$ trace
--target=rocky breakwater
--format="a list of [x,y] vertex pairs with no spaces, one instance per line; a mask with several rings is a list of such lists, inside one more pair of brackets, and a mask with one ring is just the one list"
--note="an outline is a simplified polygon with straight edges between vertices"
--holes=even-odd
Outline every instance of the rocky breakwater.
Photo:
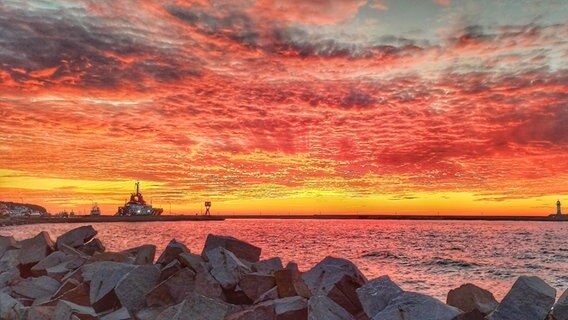
[[193,254],[183,243],[172,240],[155,261],[156,247],[150,244],[117,252],[107,252],[91,226],[85,226],[70,231],[53,241],[47,233],[43,232],[32,238],[17,242],[13,237],[0,237],[0,319],[59,320],[93,319],[114,320],[130,319],[151,320],[270,320],[365,320],[568,320],[568,293],[564,293],[556,303],[556,290],[537,277],[520,277],[500,304],[490,292],[471,284],[466,284],[449,292],[446,303],[423,294],[404,291],[387,276],[369,280],[348,260],[329,256],[305,272],[299,271],[297,265],[291,262],[284,267],[280,258],[260,260],[261,248],[231,237],[209,235],[202,252]]

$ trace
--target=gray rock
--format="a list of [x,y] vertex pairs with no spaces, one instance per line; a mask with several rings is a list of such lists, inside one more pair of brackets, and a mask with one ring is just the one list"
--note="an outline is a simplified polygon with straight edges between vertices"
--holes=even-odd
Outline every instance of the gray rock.
[[122,263],[133,264],[135,257],[127,254],[123,252],[102,252],[100,253],[98,252],[89,258],[88,263],[107,261],[110,262],[115,262]]
[[[183,269],[183,265],[177,260],[174,260],[167,265],[162,267],[160,277],[160,282],[163,281],[167,279],[176,273],[180,270]],[[158,265],[156,266],[161,266],[159,265]]]
[[243,275],[250,272],[250,269],[237,258],[232,252],[221,247],[217,247],[206,252],[206,256],[212,268],[211,270],[211,274],[219,283],[223,289],[232,290],[236,287]]
[[220,285],[210,273],[211,266],[207,264],[201,256],[190,253],[183,253],[178,256],[180,263],[196,273],[194,277],[195,281],[195,293],[208,297],[216,299],[219,299],[224,297],[223,291]]
[[[205,263],[205,262],[201,256],[191,253],[181,253],[178,257],[179,262],[184,266],[185,266],[191,269],[196,272],[198,272],[204,269]],[[209,268],[205,268],[208,272]]]
[[223,290],[221,286],[209,272],[205,270],[200,270],[202,271],[197,272],[195,276],[195,293],[211,298],[218,299],[223,299],[224,295]]
[[463,313],[459,315],[455,318],[452,320],[484,320],[486,315],[480,311],[476,309],[473,310],[468,312]]
[[237,285],[233,290],[224,290],[224,301],[230,304],[235,305],[249,305],[253,303],[253,300],[248,297],[241,288]]
[[0,236],[0,258],[7,251],[13,249],[18,249],[21,247],[20,246],[16,240],[11,236]]
[[55,251],[40,261],[35,265],[31,269],[32,275],[39,276],[46,275],[47,273],[46,269],[57,265],[69,259],[66,254],[60,251]]
[[124,277],[137,266],[127,264],[112,262],[99,262],[92,265],[96,264],[94,272],[90,281],[90,291],[89,296],[91,305],[97,313],[103,312],[109,310],[114,309],[119,303],[114,289],[123,277]]
[[96,274],[102,271],[103,272],[106,270],[116,268],[124,267],[129,269],[133,269],[137,266],[130,265],[128,264],[109,261],[96,261],[98,262],[88,263],[84,265],[80,268],[80,277],[76,276],[72,278],[79,278],[78,280],[82,282],[91,282]]
[[46,303],[46,305],[51,305],[55,306],[59,300],[64,300],[76,304],[86,306],[90,306],[89,289],[89,285],[86,283],[77,283],[74,279],[70,279],[61,285],[61,286],[55,294],[54,294],[51,302]]
[[377,313],[381,311],[396,297],[404,291],[390,279],[390,277],[385,275],[372,280],[364,284],[356,290],[356,292],[366,315],[370,318],[374,317]]
[[233,314],[246,310],[252,306],[248,305],[236,305],[228,303],[227,304],[225,300],[225,303],[228,308],[226,318]]
[[470,312],[474,310],[477,310],[486,315],[493,311],[499,304],[491,292],[478,287],[472,284],[466,284],[454,289],[450,290],[448,294],[446,303],[459,309],[465,312]]
[[14,250],[9,250],[5,252],[3,256],[0,259],[0,273],[5,272],[11,270],[15,268],[19,265],[19,258],[18,260],[20,250],[18,249],[12,249]]
[[348,312],[332,300],[325,296],[314,296],[309,299],[308,304],[308,320],[318,320],[322,319],[329,320],[355,320],[355,317]]
[[[105,268],[109,268],[109,265],[114,265],[114,263],[112,262],[108,262],[104,261],[106,262],[101,262],[89,263],[84,265],[76,272],[75,273],[72,278],[76,278],[78,281],[83,282],[91,282],[95,274],[96,273],[101,269]],[[69,277],[66,277],[62,280],[65,281],[69,279]],[[78,276],[76,275],[78,272]]]
[[552,318],[555,320],[568,320],[568,289],[564,291],[564,292],[560,297],[554,306],[552,314]]
[[158,259],[157,263],[163,266],[167,265],[172,261],[178,258],[181,253],[190,253],[190,251],[182,242],[178,242],[174,239],[172,239]]
[[290,297],[274,300],[275,316],[275,320],[306,320],[308,317],[308,306],[307,299],[302,297],[296,296],[294,297]]
[[287,269],[279,270],[274,273],[278,295],[281,298],[296,296],[300,296],[308,298],[312,295],[309,289],[305,283],[300,272],[295,268],[289,268]]
[[14,268],[1,273],[0,274],[0,289],[3,288],[11,286],[14,283],[20,280],[19,271],[17,268]]
[[239,311],[229,315],[225,320],[271,320],[276,318],[274,305],[274,301],[268,301],[263,303],[257,304],[246,309],[245,310]]
[[54,248],[54,244],[50,237],[48,233],[44,231],[32,238],[21,241],[21,248],[19,251],[18,259],[21,265],[31,268],[31,267],[45,258],[53,252]]
[[286,270],[295,270],[299,272],[299,268],[297,263],[293,261],[289,261],[285,267]]
[[283,266],[281,258],[277,257],[273,258],[271,258],[266,260],[262,260],[253,264],[252,265],[251,267],[252,271],[263,274],[272,275],[277,271],[284,269]]
[[86,261],[84,258],[78,257],[69,257],[69,259],[55,266],[47,268],[45,271],[48,276],[59,281],[61,281],[70,272],[82,266]]
[[53,306],[31,306],[27,311],[27,320],[50,320],[54,319],[55,307]]
[[[45,305],[51,301],[52,301],[51,296],[44,296],[39,298],[38,298],[34,300],[33,301],[31,305],[32,306],[34,306]],[[26,298],[19,298],[22,299],[28,299]]]
[[64,282],[71,279],[75,280],[79,282],[83,282],[85,281],[83,277],[83,268],[90,265],[91,264],[86,264],[81,267],[75,270],[70,272],[63,277],[60,282]]
[[163,311],[155,320],[224,320],[228,312],[228,306],[225,304],[216,300],[199,295],[194,296],[185,300],[179,304],[171,307]]
[[121,306],[126,308],[134,313],[145,306],[145,295],[149,292],[158,284],[160,272],[156,266],[152,265],[140,265],[129,272],[119,280],[114,290],[117,297],[120,302]]
[[153,319],[157,320],[181,320],[181,314],[179,317],[178,314],[182,312],[181,311],[185,304],[184,300],[182,303],[169,307],[164,310],[158,314],[159,315]]
[[106,249],[102,242],[97,238],[93,238],[92,240],[77,248],[77,250],[87,255],[92,256],[96,253],[100,253],[105,252]]
[[486,319],[491,320],[545,320],[555,301],[556,289],[552,288],[541,279],[537,277],[520,276],[516,281],[511,289],[504,298],[499,305]]
[[46,297],[51,297],[57,291],[61,284],[58,281],[46,276],[42,276],[36,278],[32,277],[24,279],[13,285],[12,286],[12,290],[16,293],[24,297],[34,299]]
[[59,250],[61,244],[67,245],[73,248],[77,248],[82,246],[88,242],[96,236],[97,232],[90,224],[86,226],[82,226],[71,230],[58,237],[56,241],[56,245]]
[[434,298],[421,294],[410,292],[404,292],[393,299],[385,309],[375,315],[372,319],[377,320],[452,320],[463,312],[455,307],[449,306]]
[[250,262],[258,262],[260,258],[261,249],[253,245],[241,240],[232,237],[226,236],[221,236],[209,234],[206,240],[204,248],[202,252],[202,256],[206,257],[206,252],[216,248],[221,247],[232,252],[237,258]]
[[126,320],[133,319],[133,318],[128,309],[124,307],[121,308],[105,315],[99,318],[101,320]]
[[154,320],[166,309],[163,307],[146,307],[136,313],[135,318],[138,320]]
[[274,287],[262,294],[259,298],[254,301],[254,304],[258,304],[262,302],[271,300],[275,300],[279,298],[278,294],[277,287]]
[[0,293],[9,294],[7,295],[12,295],[13,292],[12,291],[10,287],[5,287],[0,289]]
[[185,299],[193,292],[195,292],[195,273],[188,268],[183,268],[169,278],[161,282],[146,295],[146,302],[148,306],[168,306],[181,303]]
[[81,306],[64,300],[60,300],[55,308],[54,317],[55,320],[73,320],[77,319],[84,320],[96,320],[97,316],[95,312],[92,307]]
[[62,243],[60,243],[57,249],[57,250],[62,252],[69,256],[76,256],[81,257],[88,258],[88,255],[83,252],[79,250],[81,248],[74,248],[66,244]]
[[[81,283],[81,282],[78,281],[74,279],[68,279],[62,283],[58,289],[54,294],[53,297],[56,298],[68,291],[71,290]],[[67,299],[62,299],[65,300]]]
[[153,264],[155,258],[156,250],[156,246],[152,245],[143,245],[138,247],[129,249],[121,252],[131,255],[134,259],[133,264],[140,265]]
[[239,282],[239,286],[248,298],[249,297],[252,301],[258,300],[258,298],[271,289],[276,285],[274,276],[260,273],[248,273],[243,276]]
[[19,320],[24,316],[25,312],[25,308],[22,303],[15,299],[9,295],[4,293],[0,293],[0,319],[5,320]]
[[368,281],[365,277],[353,263],[344,259],[331,257],[327,257],[303,275],[302,278],[310,290],[313,295],[323,295],[328,297],[338,304],[353,315],[356,315],[362,311],[362,306],[357,295],[356,290]]

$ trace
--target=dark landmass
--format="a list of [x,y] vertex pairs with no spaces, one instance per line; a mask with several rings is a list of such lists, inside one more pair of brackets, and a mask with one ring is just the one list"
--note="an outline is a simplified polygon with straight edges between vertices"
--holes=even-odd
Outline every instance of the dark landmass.
[[0,201],[0,205],[3,204],[7,206],[9,210],[12,210],[19,206],[27,207],[30,210],[39,212],[43,214],[47,214],[47,210],[43,207],[39,205],[34,204],[20,203],[16,202],[12,202]]

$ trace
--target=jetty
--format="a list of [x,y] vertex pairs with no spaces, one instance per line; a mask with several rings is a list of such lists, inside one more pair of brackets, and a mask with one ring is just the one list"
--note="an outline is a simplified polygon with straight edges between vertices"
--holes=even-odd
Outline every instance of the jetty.
[[135,216],[104,216],[76,215],[68,217],[54,216],[47,216],[37,217],[33,216],[23,217],[10,217],[0,220],[0,225],[19,225],[30,224],[53,223],[80,223],[78,224],[105,222],[109,223],[116,222],[129,222],[133,223],[140,222],[190,221],[222,221],[226,219],[221,216],[188,215],[177,215],[147,216],[143,215]]

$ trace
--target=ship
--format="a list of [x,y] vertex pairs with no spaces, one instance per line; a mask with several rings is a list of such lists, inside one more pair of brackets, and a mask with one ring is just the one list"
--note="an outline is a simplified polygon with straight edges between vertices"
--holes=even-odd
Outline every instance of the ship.
[[136,193],[131,193],[130,200],[123,206],[118,208],[116,215],[119,216],[160,216],[163,212],[163,208],[153,208],[152,205],[148,205],[140,192],[140,184],[138,180],[135,184],[136,186]]
[[95,203],[92,207],[91,211],[90,212],[90,216],[97,217],[101,216],[101,211],[97,203]]

